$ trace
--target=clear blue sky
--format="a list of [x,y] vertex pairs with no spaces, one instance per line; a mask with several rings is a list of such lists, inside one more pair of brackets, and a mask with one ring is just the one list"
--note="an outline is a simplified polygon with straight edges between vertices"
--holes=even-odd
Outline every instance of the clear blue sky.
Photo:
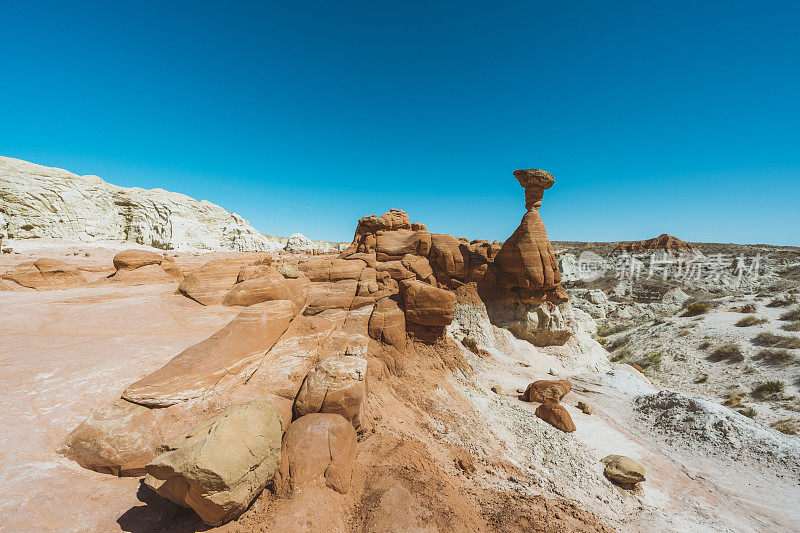
[[315,239],[350,240],[357,217],[400,207],[431,230],[473,238],[504,239],[514,230],[524,211],[523,192],[511,173],[515,168],[540,167],[554,173],[557,185],[546,193],[541,211],[552,240],[633,240],[668,232],[691,241],[800,244],[800,3],[796,2],[213,2],[25,2],[2,2],[0,42],[0,154],[101,177],[117,185],[172,189],[237,211],[265,233],[284,235],[299,231]]

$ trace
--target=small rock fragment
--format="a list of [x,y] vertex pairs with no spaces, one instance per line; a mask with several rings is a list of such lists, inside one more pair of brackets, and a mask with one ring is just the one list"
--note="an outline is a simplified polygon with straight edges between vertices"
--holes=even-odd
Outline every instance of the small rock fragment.
[[634,485],[639,482],[645,481],[645,470],[643,466],[634,460],[625,456],[612,454],[601,459],[601,462],[606,465],[604,472],[605,477],[614,482],[624,485]]
[[585,414],[589,415],[593,414],[594,410],[592,406],[589,404],[583,401],[578,401],[577,406],[577,408],[581,410]]

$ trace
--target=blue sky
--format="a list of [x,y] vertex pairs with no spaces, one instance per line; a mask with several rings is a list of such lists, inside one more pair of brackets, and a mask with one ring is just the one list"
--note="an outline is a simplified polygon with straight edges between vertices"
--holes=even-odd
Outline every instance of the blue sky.
[[0,42],[0,154],[101,177],[118,185],[166,188],[209,200],[241,214],[263,232],[280,235],[301,232],[315,239],[350,240],[358,217],[400,207],[433,231],[475,238],[504,239],[515,229],[525,209],[522,190],[511,174],[515,168],[540,167],[553,172],[557,184],[546,193],[541,211],[552,240],[634,240],[666,232],[693,241],[800,244],[800,3],[794,2],[201,2],[30,2],[2,2]]

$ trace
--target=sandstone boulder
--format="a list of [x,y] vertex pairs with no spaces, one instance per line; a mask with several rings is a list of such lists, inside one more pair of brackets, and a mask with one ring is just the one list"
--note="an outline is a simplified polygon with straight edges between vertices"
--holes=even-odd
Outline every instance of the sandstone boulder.
[[158,447],[156,456],[146,467],[147,474],[146,483],[163,496],[181,505],[190,507],[209,525],[216,526],[238,517],[260,493],[277,472],[281,458],[281,417],[270,400],[260,399],[228,409],[185,434]]
[[318,362],[308,373],[295,400],[293,413],[295,419],[311,413],[334,413],[342,416],[353,424],[354,428],[359,429],[362,423],[367,387],[367,360],[361,357],[343,356],[336,356]]
[[308,490],[331,488],[340,493],[345,494],[349,492],[352,467],[357,451],[357,436],[352,424],[340,415],[328,413],[312,413],[299,418],[290,425],[283,440],[281,464],[275,479],[276,488],[281,494],[298,493]]
[[566,432],[573,432],[577,429],[568,412],[564,407],[556,403],[543,403],[535,411],[536,416],[560,430]]
[[113,265],[116,270],[132,270],[149,265],[160,265],[164,259],[162,255],[151,251],[138,249],[130,249],[117,253],[113,259]]
[[425,283],[414,280],[406,280],[402,282],[406,321],[425,326],[447,326],[452,322],[456,299],[455,293],[447,290],[434,287]]
[[524,394],[524,399],[531,402],[546,403],[559,403],[564,396],[571,391],[572,385],[569,380],[537,380],[528,386]]
[[240,272],[239,279],[246,278],[233,286],[223,299],[222,304],[226,306],[248,306],[263,302],[275,300],[288,300],[293,302],[297,313],[304,307],[309,289],[309,279],[302,275],[295,278],[287,278],[274,266],[248,266],[243,268],[244,272]]
[[43,258],[32,262],[22,263],[15,268],[2,274],[2,278],[16,283],[24,287],[32,288],[39,291],[65,289],[77,287],[88,284],[86,280],[80,271],[65,263],[52,259]]
[[377,302],[369,321],[368,329],[370,337],[381,342],[392,346],[401,352],[405,350],[406,340],[406,332],[405,315],[402,309],[398,305],[396,301],[390,298],[383,298]]
[[186,274],[178,289],[180,293],[204,305],[216,305],[221,304],[226,295],[236,283],[242,266],[251,265],[270,265],[272,260],[270,256],[265,254],[249,254],[242,256],[212,260]]
[[358,280],[362,271],[366,266],[366,262],[358,260],[332,259],[324,257],[317,257],[303,261],[298,265],[298,269],[302,272],[313,282],[334,282],[349,279]]
[[600,461],[605,464],[604,475],[610,480],[625,485],[632,485],[645,480],[645,470],[643,466],[634,460],[625,456],[612,454],[605,457]]

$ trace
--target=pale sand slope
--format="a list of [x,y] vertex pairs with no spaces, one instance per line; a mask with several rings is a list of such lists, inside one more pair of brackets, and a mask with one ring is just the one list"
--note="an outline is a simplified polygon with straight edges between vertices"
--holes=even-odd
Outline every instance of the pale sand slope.
[[[107,286],[43,292],[0,292],[0,427],[0,529],[6,531],[82,531],[147,530],[146,522],[153,514],[179,512],[175,506],[147,506],[137,498],[138,479],[113,477],[88,471],[55,453],[56,445],[93,410],[118,398],[125,385],[158,367],[185,348],[211,335],[235,315],[238,308],[205,307],[174,293],[178,283],[155,286]],[[182,518],[195,522],[192,513],[186,513]],[[138,491],[143,500],[150,496],[146,491]]]

